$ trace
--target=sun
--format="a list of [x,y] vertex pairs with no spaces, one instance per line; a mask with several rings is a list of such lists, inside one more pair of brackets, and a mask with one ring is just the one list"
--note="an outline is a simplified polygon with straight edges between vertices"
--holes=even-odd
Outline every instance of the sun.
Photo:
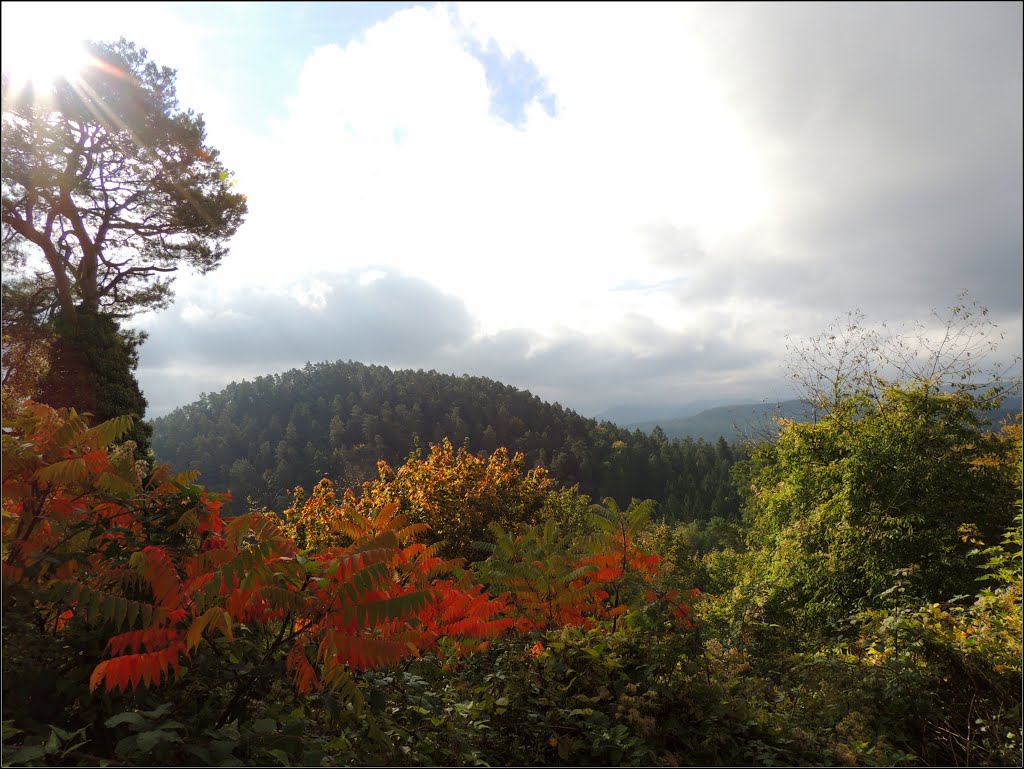
[[71,30],[63,30],[45,19],[45,7],[32,4],[4,3],[2,31],[0,35],[0,68],[9,80],[9,86],[15,92],[30,86],[37,92],[50,90],[56,83],[65,79],[73,82],[89,62],[90,58],[83,40],[76,38]]

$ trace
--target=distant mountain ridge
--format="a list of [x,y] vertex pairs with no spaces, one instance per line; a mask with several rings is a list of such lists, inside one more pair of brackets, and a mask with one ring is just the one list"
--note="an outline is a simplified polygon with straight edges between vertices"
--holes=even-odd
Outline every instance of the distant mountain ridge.
[[632,423],[624,426],[630,429],[637,429],[649,433],[659,426],[669,439],[685,439],[713,441],[722,436],[728,441],[762,440],[777,433],[777,426],[772,419],[776,417],[805,421],[814,415],[809,404],[799,400],[791,400],[775,404],[761,403],[752,403],[718,406],[687,416]]
[[[777,417],[799,421],[808,421],[814,417],[813,407],[807,402],[799,400],[789,400],[777,403],[768,402],[718,406],[687,416],[662,418],[625,424],[626,428],[651,433],[659,426],[668,439],[686,439],[712,441],[722,437],[728,442],[765,440],[777,434],[778,426],[773,420]],[[985,420],[996,426],[1021,411],[1021,400],[1019,395],[1009,398],[1002,406],[984,415]]]
[[596,414],[595,418],[601,421],[609,421],[621,426],[630,427],[660,421],[689,417],[711,408],[746,403],[742,397],[731,399],[703,399],[677,404],[619,404],[608,408]]

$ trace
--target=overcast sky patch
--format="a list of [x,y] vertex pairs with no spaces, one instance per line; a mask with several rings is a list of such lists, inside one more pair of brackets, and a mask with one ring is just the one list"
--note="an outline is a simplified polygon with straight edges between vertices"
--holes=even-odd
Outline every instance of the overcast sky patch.
[[129,36],[178,73],[180,103],[205,114],[210,138],[249,199],[250,212],[221,268],[205,276],[179,275],[175,305],[138,323],[152,334],[140,352],[140,379],[156,413],[187,402],[202,390],[311,361],[346,359],[490,376],[592,414],[613,406],[782,393],[786,339],[813,336],[848,309],[861,308],[871,321],[909,324],[957,302],[962,289],[987,307],[1006,336],[1007,358],[1021,350],[1024,183],[1021,3],[690,4],[682,3],[371,5],[331,4],[121,4],[97,15],[90,4],[64,5],[60,16],[90,37]]

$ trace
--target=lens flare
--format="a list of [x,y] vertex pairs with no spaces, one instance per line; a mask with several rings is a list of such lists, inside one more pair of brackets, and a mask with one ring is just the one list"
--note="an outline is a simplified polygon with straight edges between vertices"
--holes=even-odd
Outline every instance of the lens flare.
[[30,86],[35,93],[43,93],[52,89],[54,85],[63,80],[74,82],[91,59],[82,41],[67,33],[61,34],[59,30],[41,18],[38,8],[31,14],[17,4],[4,4],[2,42],[0,57],[0,67],[11,91],[16,93]]

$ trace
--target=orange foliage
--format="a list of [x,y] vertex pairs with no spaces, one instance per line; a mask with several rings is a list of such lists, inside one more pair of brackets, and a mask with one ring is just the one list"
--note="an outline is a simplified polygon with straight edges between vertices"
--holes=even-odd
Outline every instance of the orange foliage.
[[506,492],[512,502],[505,519],[528,518],[551,483],[541,471],[522,474],[522,458],[499,450],[488,460],[442,445],[426,461],[412,461],[395,474],[382,467],[382,481],[368,485],[359,501],[347,493],[340,504],[329,481],[319,483],[308,500],[300,491],[282,526],[270,516],[254,512],[224,521],[219,515],[225,497],[206,493],[188,473],[174,476],[163,466],[143,479],[130,454],[108,447],[131,423],[105,423],[92,428],[75,413],[26,402],[5,429],[3,448],[3,582],[6,595],[28,592],[55,632],[64,632],[73,621],[114,627],[102,660],[92,672],[89,686],[114,691],[164,684],[181,675],[183,658],[190,659],[206,644],[231,644],[243,623],[249,633],[264,633],[267,647],[280,656],[300,693],[339,683],[352,670],[390,664],[434,648],[446,637],[461,651],[475,650],[514,628],[524,631],[564,624],[585,624],[623,613],[626,605],[609,605],[610,587],[628,571],[653,574],[658,560],[630,547],[591,553],[586,560],[562,559],[572,578],[544,573],[545,563],[536,562],[540,582],[514,582],[515,591],[494,597],[465,573],[457,580],[447,575],[462,562],[443,558],[439,546],[418,541],[431,529],[427,522],[409,522],[409,513],[434,521],[446,510],[455,510],[456,522],[447,529],[461,548],[476,531],[485,504],[495,509]]
[[472,544],[485,539],[488,524],[494,522],[506,527],[535,522],[546,497],[555,486],[544,468],[525,469],[525,456],[520,453],[510,456],[507,449],[499,448],[489,456],[471,454],[464,447],[456,450],[446,438],[442,443],[433,445],[427,458],[413,456],[400,468],[393,470],[384,462],[378,462],[379,479],[363,484],[361,497],[348,492],[345,499],[355,508],[363,511],[383,508],[393,502],[398,504],[398,512],[407,516],[410,521],[429,524],[435,537],[444,541],[444,553],[473,561],[475,554]]

